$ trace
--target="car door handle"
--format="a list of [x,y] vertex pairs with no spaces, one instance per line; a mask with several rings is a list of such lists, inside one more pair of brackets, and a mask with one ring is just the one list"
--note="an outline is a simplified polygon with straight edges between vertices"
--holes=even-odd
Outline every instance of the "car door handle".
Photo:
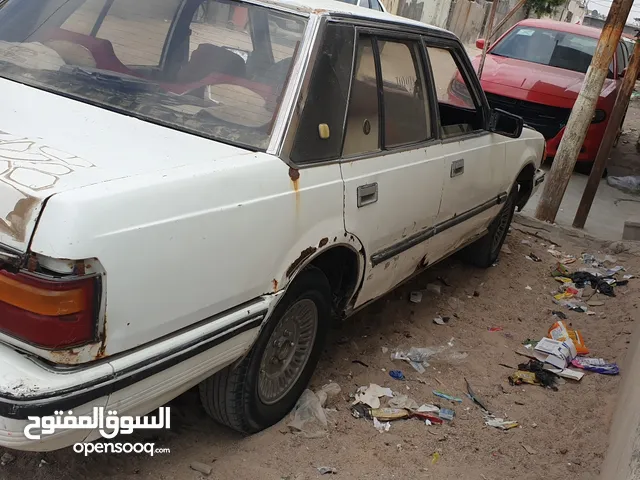
[[370,204],[377,202],[378,198],[378,185],[379,184],[375,183],[370,184],[358,186],[357,191],[357,204],[358,208]]
[[461,175],[464,173],[464,159],[458,159],[460,160],[453,161],[451,165],[451,169],[450,176],[453,177]]

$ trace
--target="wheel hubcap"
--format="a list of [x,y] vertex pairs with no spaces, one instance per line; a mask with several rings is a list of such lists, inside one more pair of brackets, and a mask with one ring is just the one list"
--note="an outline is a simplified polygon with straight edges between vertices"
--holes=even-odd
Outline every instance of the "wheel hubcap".
[[260,400],[266,404],[273,404],[278,402],[288,393],[298,380],[309,358],[314,345],[318,321],[318,313],[315,303],[308,299],[302,299],[292,305],[285,313],[276,326],[269,339],[261,361],[258,385],[258,392]]

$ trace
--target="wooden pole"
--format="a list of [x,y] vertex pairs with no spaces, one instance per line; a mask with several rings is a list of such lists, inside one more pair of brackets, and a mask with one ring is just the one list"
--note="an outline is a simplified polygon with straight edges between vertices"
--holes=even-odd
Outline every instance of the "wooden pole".
[[516,12],[518,10],[523,7],[527,0],[520,0],[505,16],[496,26],[490,36],[487,37],[487,41],[492,39],[496,36],[500,29]]
[[499,0],[493,0],[488,21],[487,30],[487,35],[484,36],[487,38],[483,47],[481,58],[478,70],[478,78],[481,79],[486,56],[486,52],[489,44],[490,43],[489,39],[491,35],[492,31],[493,23]]
[[612,59],[618,45],[627,18],[634,0],[614,0],[612,4],[590,65],[588,69],[580,92],[571,112],[565,131],[563,135],[537,207],[535,217],[543,221],[554,222],[580,150],[583,144],[589,126]]
[[618,131],[627,108],[637,79],[640,72],[640,40],[636,38],[636,41],[633,52],[619,91],[600,146],[593,166],[573,222],[573,226],[577,228],[584,228],[590,209],[594,199],[609,156],[617,135]]

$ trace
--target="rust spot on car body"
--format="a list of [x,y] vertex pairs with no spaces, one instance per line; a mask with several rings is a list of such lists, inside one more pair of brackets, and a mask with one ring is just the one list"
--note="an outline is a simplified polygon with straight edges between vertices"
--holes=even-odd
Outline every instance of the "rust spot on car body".
[[325,237],[321,239],[319,243],[318,248],[321,248],[325,246],[328,242],[328,238],[326,237]]
[[62,364],[77,364],[80,352],[73,349],[66,349],[68,350],[51,351],[50,356],[51,360],[55,363]]
[[299,170],[296,169],[292,167],[290,167],[289,171],[289,175],[292,181],[296,181],[299,180],[300,176]]
[[276,293],[278,289],[278,281],[274,278],[272,281],[273,288],[273,292]]
[[295,200],[296,216],[298,215],[300,206],[300,193],[299,189],[300,185],[299,184],[300,174],[299,170],[290,167],[289,172],[289,176],[291,180],[292,187],[295,193]]
[[300,255],[289,267],[286,272],[286,275],[289,279],[292,275],[305,260],[316,252],[317,248],[315,247],[309,247],[302,251]]
[[299,170],[290,167],[289,172],[289,176],[291,180],[292,184],[293,187],[296,192],[299,190],[299,184],[300,174]]
[[103,327],[103,330],[100,337],[100,346],[97,353],[95,357],[96,360],[103,358],[107,356],[106,350],[107,344],[107,317],[105,312]]

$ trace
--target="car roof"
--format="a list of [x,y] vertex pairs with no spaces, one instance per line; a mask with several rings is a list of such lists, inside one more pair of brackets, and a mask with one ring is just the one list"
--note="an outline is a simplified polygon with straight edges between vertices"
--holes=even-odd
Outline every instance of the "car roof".
[[366,8],[340,1],[334,0],[256,0],[265,4],[297,11],[301,13],[310,14],[344,16],[367,20],[404,25],[440,33],[445,33],[451,36],[455,36],[452,32],[438,27],[388,13]]
[[602,30],[600,29],[588,26],[569,23],[545,19],[526,19],[518,23],[517,26],[528,26],[549,29],[595,38],[599,38],[601,34]]

